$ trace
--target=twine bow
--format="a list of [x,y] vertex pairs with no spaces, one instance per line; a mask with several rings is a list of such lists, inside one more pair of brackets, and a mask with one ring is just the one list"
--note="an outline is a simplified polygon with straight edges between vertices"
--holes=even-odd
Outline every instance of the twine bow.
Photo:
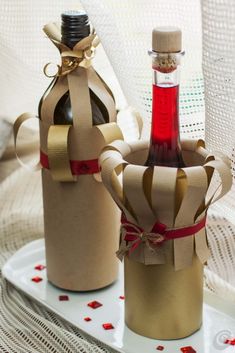
[[128,221],[124,215],[122,216],[121,237],[121,243],[119,249],[116,253],[117,257],[122,261],[124,256],[127,254],[131,254],[141,243],[145,244],[152,253],[157,252],[158,247],[164,242],[171,239],[175,239],[190,236],[197,234],[200,230],[204,228],[206,223],[206,217],[202,218],[199,222],[192,225],[179,228],[167,229],[166,225],[159,222],[156,222],[150,232],[146,231],[142,228]]
[[121,228],[121,236],[122,240],[119,249],[116,253],[117,257],[122,261],[124,256],[128,253],[131,253],[142,243],[146,244],[150,251],[154,252],[157,248],[159,246],[165,241],[164,235],[166,230],[166,226],[164,224],[157,222],[154,226],[150,232],[148,232],[132,223],[128,222],[129,223],[122,223]]
[[45,75],[50,78],[53,78],[67,75],[73,71],[80,66],[80,67],[89,68],[95,55],[96,49],[99,43],[99,39],[95,34],[91,34],[76,44],[73,49],[68,48],[67,46],[62,43],[50,38],[53,43],[57,46],[61,53],[61,65],[57,65],[57,72],[54,74],[49,74],[48,69],[53,63],[48,63],[45,65],[43,70]]

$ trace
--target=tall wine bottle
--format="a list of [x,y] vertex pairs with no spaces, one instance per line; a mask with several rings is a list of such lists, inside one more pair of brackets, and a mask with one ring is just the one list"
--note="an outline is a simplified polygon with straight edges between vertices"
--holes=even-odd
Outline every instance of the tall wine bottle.
[[[67,46],[71,49],[81,40],[86,37],[90,34],[90,25],[89,20],[87,14],[83,11],[68,11],[61,14],[61,42]],[[68,90],[61,98],[57,104],[54,113],[54,124],[60,124],[65,125],[69,124],[72,125],[73,123],[71,104],[69,93]],[[108,122],[108,114],[107,110],[103,104],[97,96],[89,89],[91,105],[93,125],[105,124],[104,123]],[[44,96],[43,96],[39,104],[39,118],[42,102]],[[50,85],[48,89],[52,86]]]
[[181,50],[181,30],[174,27],[161,27],[153,29],[152,35],[152,50],[148,52],[152,58],[153,79],[152,94],[152,119],[151,136],[148,157],[145,165],[150,166],[184,167],[184,164],[181,151],[179,125],[179,79],[180,63],[183,53]]

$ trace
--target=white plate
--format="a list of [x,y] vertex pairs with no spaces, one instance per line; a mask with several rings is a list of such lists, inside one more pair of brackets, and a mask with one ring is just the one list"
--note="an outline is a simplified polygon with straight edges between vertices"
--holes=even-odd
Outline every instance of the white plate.
[[[235,347],[223,343],[226,338],[235,337],[235,308],[208,292],[205,292],[204,316],[203,327],[197,332],[191,336],[182,340],[166,341],[159,341],[143,337],[134,333],[125,326],[124,321],[124,300],[118,298],[123,295],[123,275],[122,266],[120,266],[120,273],[119,280],[110,287],[97,291],[82,293],[75,293],[63,291],[53,286],[47,281],[46,270],[38,271],[34,269],[35,265],[41,264],[45,264],[44,240],[40,239],[32,242],[23,247],[12,256],[4,266],[2,271],[5,278],[26,294],[57,314],[64,319],[96,339],[111,347],[118,352],[129,353],[152,353],[157,352],[156,347],[160,345],[164,346],[163,353],[181,353],[180,347],[192,346],[197,353],[210,353],[223,352],[227,353],[231,352],[235,352]],[[94,310],[86,305],[94,300],[101,302],[104,305]],[[105,330],[101,325],[105,323],[112,323],[115,329],[109,330]],[[58,296],[66,293],[69,297],[69,301],[59,301]],[[31,279],[35,276],[39,276],[44,279],[39,283],[34,283]],[[92,320],[88,322],[84,321],[84,317],[90,317]]]

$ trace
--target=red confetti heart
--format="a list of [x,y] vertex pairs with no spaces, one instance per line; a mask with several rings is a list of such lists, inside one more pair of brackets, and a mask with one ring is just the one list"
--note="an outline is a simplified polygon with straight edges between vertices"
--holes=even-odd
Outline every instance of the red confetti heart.
[[84,320],[85,321],[90,322],[88,321],[92,321],[93,320],[89,317],[85,317]]
[[59,298],[60,301],[69,301],[69,299],[68,295],[60,295]]
[[122,296],[122,295],[118,297],[122,300],[126,299],[125,298],[125,296]]
[[181,352],[186,353],[196,353],[196,351],[190,346],[185,346],[187,347],[182,347],[181,350]]
[[95,301],[93,301],[87,304],[87,305],[93,309],[95,309],[100,307],[104,304],[99,303],[101,302]]
[[38,265],[37,265],[33,268],[36,270],[42,271],[43,270],[47,267],[41,264]]
[[156,350],[163,351],[164,350],[164,346],[158,346],[157,345]]
[[105,330],[109,330],[114,329],[114,326],[110,323],[105,323],[102,325]]
[[31,280],[36,283],[38,283],[42,281],[44,279],[40,278],[42,277],[36,276],[31,279]]
[[235,346],[235,338],[231,338],[233,339],[225,339],[227,340],[223,343]]

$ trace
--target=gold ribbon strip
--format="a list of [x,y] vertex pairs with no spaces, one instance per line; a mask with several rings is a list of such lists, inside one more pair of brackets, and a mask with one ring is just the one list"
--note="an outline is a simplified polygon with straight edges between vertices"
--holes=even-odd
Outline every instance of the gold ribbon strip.
[[91,62],[94,57],[96,48],[99,43],[98,37],[93,33],[76,44],[73,49],[68,48],[67,46],[60,42],[52,38],[50,38],[53,43],[58,47],[61,53],[61,65],[57,65],[57,72],[51,76],[48,72],[49,67],[53,63],[47,63],[44,67],[43,71],[46,76],[50,78],[55,77],[63,76],[67,75],[79,67],[83,67],[83,68],[87,69],[91,66]]
[[105,146],[106,145],[116,140],[124,140],[122,132],[118,125],[114,122],[111,123],[107,124],[96,125],[96,127],[101,135],[104,141]]
[[17,152],[17,139],[18,133],[20,128],[24,122],[29,120],[30,119],[35,119],[36,117],[36,116],[32,114],[27,112],[28,113],[24,113],[18,117],[14,123],[13,128],[14,141],[14,145],[16,157],[21,166],[22,166],[29,170],[30,171],[37,171],[41,169],[41,165],[39,160],[35,165],[30,165],[23,162]]
[[69,182],[77,180],[76,176],[72,175],[70,164],[68,149],[69,131],[70,133],[71,125],[53,125],[49,127],[48,138],[48,154],[49,166],[51,171],[51,175],[54,181]]

